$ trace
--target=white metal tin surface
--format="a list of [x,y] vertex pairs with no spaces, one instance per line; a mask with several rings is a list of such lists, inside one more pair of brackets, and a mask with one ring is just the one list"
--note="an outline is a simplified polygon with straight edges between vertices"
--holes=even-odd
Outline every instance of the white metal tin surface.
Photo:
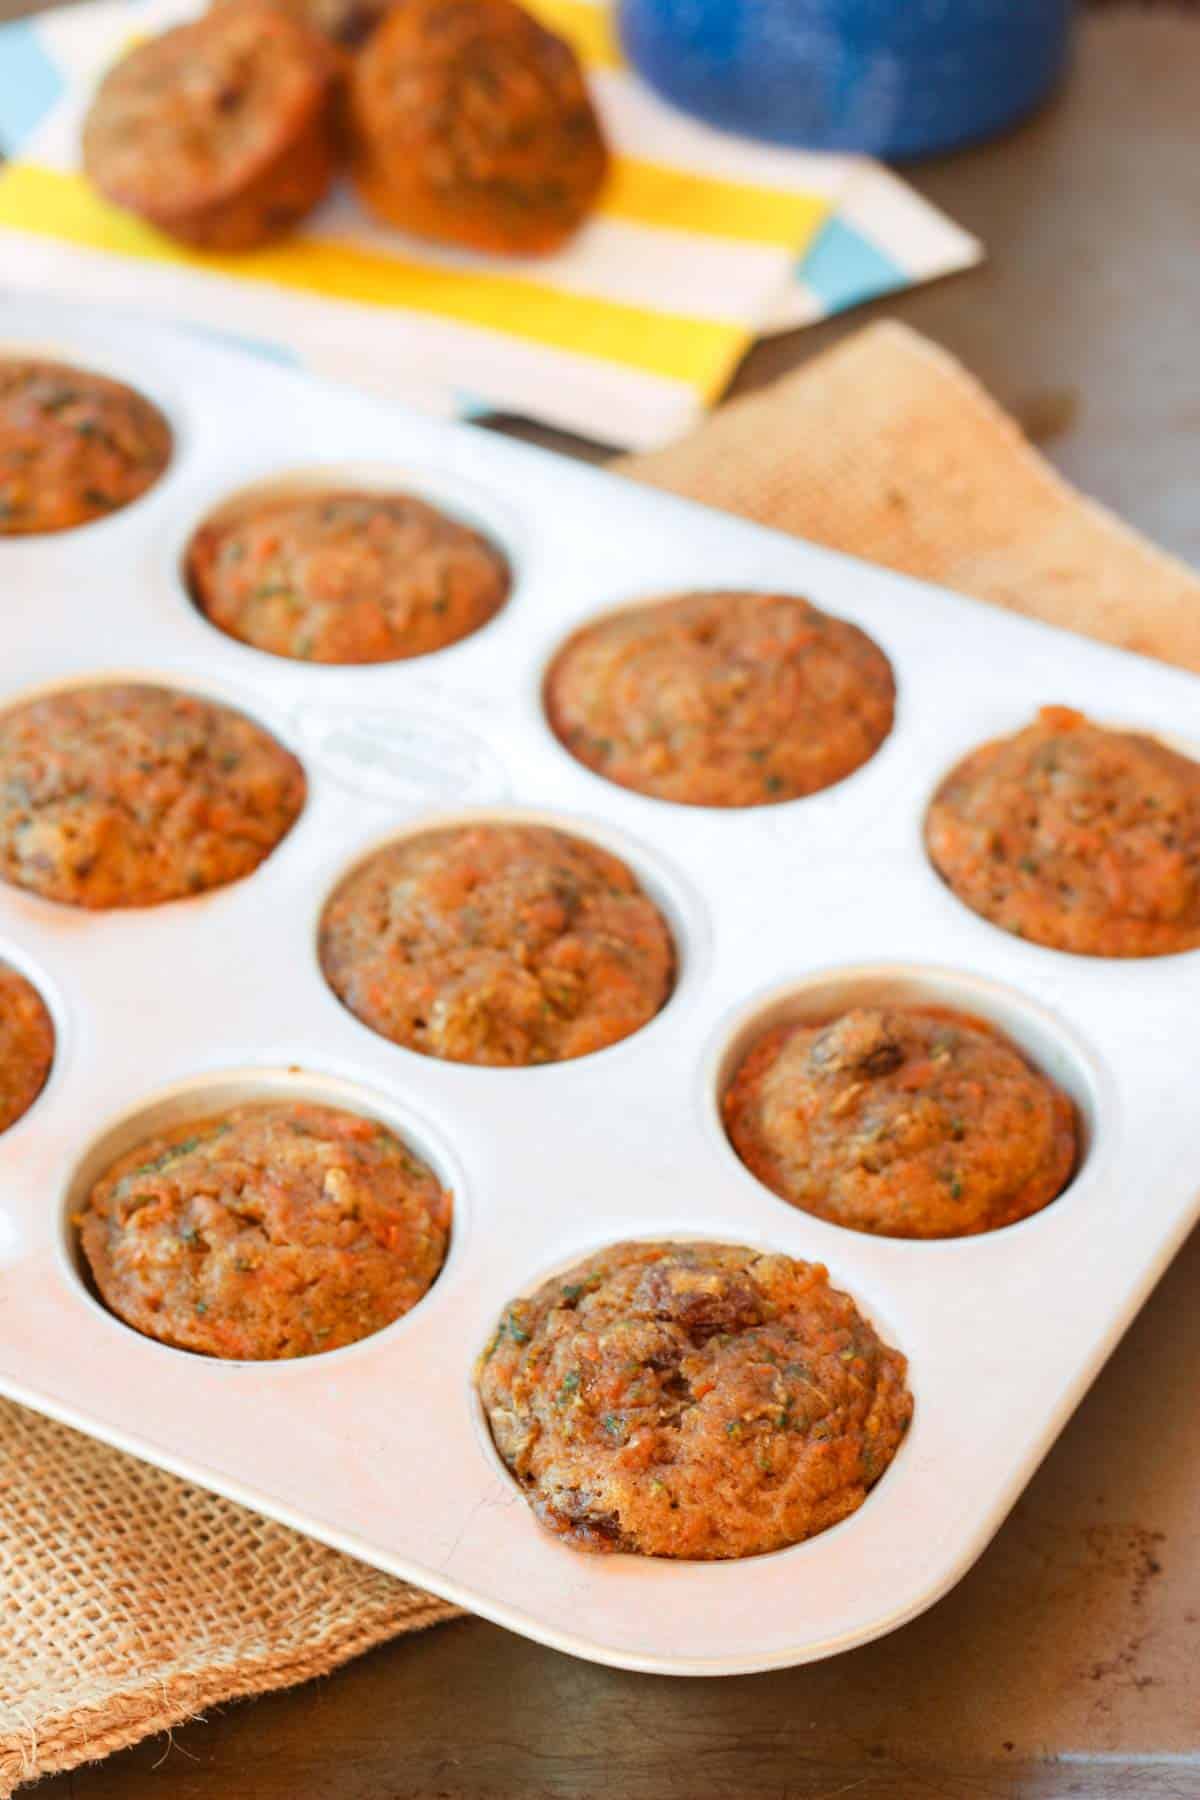
[[[924,860],[919,821],[936,779],[966,749],[1057,701],[1193,743],[1200,739],[1200,681],[469,428],[442,426],[183,334],[47,305],[0,306],[0,339],[113,372],[161,403],[178,433],[174,465],[150,495],[109,519],[60,536],[0,539],[0,706],[43,686],[115,673],[146,675],[232,700],[276,731],[304,759],[311,790],[301,822],[255,875],[231,888],[148,911],[88,915],[0,886],[0,953],[31,975],[55,1013],[59,1052],[46,1092],[0,1143],[0,1391],[557,1647],[628,1668],[701,1675],[767,1668],[827,1655],[889,1630],[936,1600],[978,1556],[1196,1216],[1200,1199],[1200,1118],[1192,1037],[1200,992],[1200,954],[1112,963],[1063,955],[1009,938],[953,900]],[[472,1366],[504,1301],[589,1250],[627,1235],[726,1238],[820,1260],[909,1359],[916,1418],[896,1461],[857,1514],[805,1545],[736,1564],[684,1564],[576,1553],[541,1530],[492,1451],[472,1390]],[[428,1297],[388,1330],[346,1349],[289,1364],[229,1364],[180,1353],[140,1337],[105,1312],[79,1279],[67,1216],[104,1159],[167,1120],[267,1092],[359,1105],[400,1128],[455,1190],[451,1257]],[[315,961],[316,919],[337,878],[369,848],[402,829],[483,809],[555,819],[622,852],[669,915],[682,956],[678,990],[649,1027],[597,1056],[526,1071],[442,1064],[380,1040],[335,1001]],[[769,1020],[884,992],[939,999],[997,1020],[1076,1095],[1087,1127],[1087,1158],[1066,1195],[1029,1221],[981,1238],[929,1243],[867,1238],[795,1211],[758,1184],[728,1148],[715,1109],[732,1053]],[[878,756],[838,788],[792,804],[726,813],[669,805],[619,790],[574,763],[544,725],[539,686],[551,652],[585,618],[640,596],[718,584],[789,588],[865,627],[891,657],[900,687],[896,729]],[[511,601],[488,627],[445,652],[409,662],[341,670],[281,661],[226,639],[190,606],[177,570],[190,529],[220,499],[256,482],[303,477],[315,465],[349,478],[393,479],[480,523],[507,548],[516,572]]]

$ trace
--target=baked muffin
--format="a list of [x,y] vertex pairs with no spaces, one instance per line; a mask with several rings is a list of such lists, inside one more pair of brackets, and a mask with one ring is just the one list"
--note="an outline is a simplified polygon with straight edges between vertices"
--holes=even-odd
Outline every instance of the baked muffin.
[[786,1024],[766,1033],[743,1060],[724,1099],[724,1119],[733,1146],[750,1171],[788,1203],[839,1225],[883,1236],[926,1239],[972,1235],[1009,1225],[1041,1209],[1063,1191],[1075,1171],[1079,1153],[1078,1121],[1070,1097],[1031,1065],[1005,1036],[983,1021],[935,1007],[855,1008],[823,1024]]
[[699,1560],[746,1557],[780,1549],[813,1536],[856,1511],[893,1459],[913,1413],[904,1357],[883,1343],[847,1295],[831,1287],[824,1267],[741,1247],[703,1243],[624,1243],[597,1254],[507,1308],[478,1372],[479,1392],[496,1446],[542,1524],[579,1549]]
[[254,870],[290,830],[304,805],[306,782],[298,761],[261,727],[234,710],[197,696],[148,685],[112,684],[58,691],[0,714],[0,879],[62,903],[94,909],[153,905],[225,885]]
[[[270,0],[311,29],[318,31],[332,44],[350,52],[361,46],[394,4],[396,0]],[[246,0],[213,0],[214,9],[231,4],[244,5]]]
[[187,573],[196,604],[215,626],[234,638],[276,655],[329,664],[364,664],[404,659],[444,648],[482,627],[506,601],[510,576],[505,558],[485,537],[416,498],[402,493],[308,491],[249,504],[201,526],[188,548]]
[[96,373],[41,359],[5,356],[0,357],[0,535],[50,533],[70,529],[117,511],[142,495],[163,474],[172,453],[172,433],[160,410],[136,391]]
[[327,1106],[291,1100],[248,1105],[158,1134],[122,1156],[94,1186],[76,1222],[80,1242],[100,1295],[115,1314],[138,1331],[181,1349],[232,1359],[263,1360],[303,1356],[337,1348],[372,1334],[410,1310],[435,1281],[446,1255],[452,1202],[429,1167],[378,1121]]
[[6,963],[0,961],[0,1133],[6,1131],[28,1111],[46,1084],[54,1058],[55,1034],[51,1017],[40,995],[24,975]]
[[684,804],[731,808],[783,802],[808,795],[840,781],[872,757],[892,728],[896,687],[888,659],[863,631],[792,596],[768,593],[715,591],[692,593],[618,612],[581,629],[559,651],[546,678],[545,699],[550,726],[572,756],[609,780],[652,797]]
[[332,179],[335,152],[333,106],[337,62],[323,37],[280,7],[243,0],[138,44],[104,77],[82,128],[85,173],[108,200],[191,246],[218,251],[243,251],[285,234],[322,199]]
[[570,46],[511,0],[403,0],[373,34],[352,70],[350,100],[354,179],[365,204],[382,219],[418,236],[492,252],[536,253],[554,250],[574,232],[595,203],[607,172],[607,151],[578,61]]
[[1200,948],[1200,764],[1146,735],[1105,729],[1066,707],[1051,706],[1015,736],[986,743],[963,759],[940,784],[927,811],[924,836],[931,862],[948,887],[971,909],[1010,933],[1051,948],[1096,957],[1149,957]]
[[662,916],[623,861],[596,846],[546,826],[482,823],[431,831],[398,841],[375,854],[345,879],[324,908],[318,950],[327,981],[344,1005],[375,1032],[413,1050],[450,1061],[512,1067],[572,1059],[601,1049],[640,1029],[662,1008],[672,989],[675,957],[671,934]]

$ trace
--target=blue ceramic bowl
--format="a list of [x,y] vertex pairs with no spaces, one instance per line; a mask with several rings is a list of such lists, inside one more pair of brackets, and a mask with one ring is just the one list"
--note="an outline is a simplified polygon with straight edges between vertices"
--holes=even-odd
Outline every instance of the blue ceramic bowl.
[[1066,60],[1073,0],[619,0],[619,24],[626,55],[644,78],[668,100],[723,128],[796,145],[901,158],[946,150],[1001,131],[1039,103],[1060,76]]

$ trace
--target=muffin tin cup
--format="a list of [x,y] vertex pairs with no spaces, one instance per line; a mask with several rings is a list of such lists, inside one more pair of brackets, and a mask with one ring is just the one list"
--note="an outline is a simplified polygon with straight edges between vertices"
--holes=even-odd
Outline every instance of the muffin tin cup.
[[[140,494],[107,512],[52,532],[23,534],[16,539],[32,559],[48,568],[78,566],[81,559],[109,552],[133,517],[133,532],[145,531],[145,515],[171,480],[175,467],[188,448],[187,408],[182,389],[165,358],[153,370],[153,379],[148,385],[126,354],[112,355],[108,346],[74,339],[68,346],[61,337],[48,332],[8,335],[0,326],[0,358],[19,357],[73,366],[80,371],[114,380],[155,405],[166,422],[171,435],[170,454],[163,472]],[[164,348],[170,336],[163,334]]]
[[[445,470],[393,461],[296,461],[284,465],[275,456],[256,459],[234,476],[213,484],[198,514],[194,495],[174,511],[161,543],[162,576],[176,588],[181,603],[205,632],[216,635],[242,652],[251,676],[254,662],[266,657],[303,668],[310,681],[325,675],[360,676],[368,686],[372,676],[404,664],[430,664],[488,632],[501,618],[537,560],[536,542],[531,539],[520,512],[488,488],[475,487]],[[310,663],[284,657],[229,636],[205,616],[189,586],[185,565],[193,536],[201,526],[234,517],[251,503],[295,498],[314,491],[400,494],[415,497],[485,537],[507,562],[510,582],[507,598],[488,620],[447,647],[411,658],[350,665]]]
[[[469,1191],[453,1149],[426,1122],[401,1105],[390,1094],[374,1091],[355,1081],[316,1070],[267,1065],[213,1071],[180,1080],[117,1115],[95,1132],[81,1155],[65,1169],[60,1185],[59,1250],[61,1263],[105,1322],[121,1331],[133,1331],[100,1298],[80,1245],[76,1220],[95,1184],[118,1159],[157,1134],[243,1106],[272,1102],[312,1103],[358,1114],[386,1126],[431,1169],[454,1200],[447,1255],[428,1293],[412,1309],[371,1337],[401,1331],[443,1276],[453,1279],[469,1227],[470,1211]],[[233,1361],[230,1366],[271,1370],[282,1378],[303,1367],[305,1358],[275,1362]],[[197,1354],[135,1333],[141,1346],[148,1343],[174,1357]],[[357,1352],[370,1338],[322,1353],[322,1358],[344,1358]]]
[[[636,787],[627,788],[577,757],[552,724],[552,686],[560,655],[581,632],[638,613],[648,613],[677,599],[685,590],[676,585],[661,592],[634,591],[611,599],[608,605],[575,622],[570,631],[560,635],[544,646],[542,661],[531,670],[531,694],[535,696],[552,746],[560,756],[565,757],[599,790],[612,789],[633,794],[655,807],[676,811],[682,806],[716,819],[738,815],[760,814],[798,805],[807,805],[816,795],[762,799],[752,807],[715,807],[703,803],[679,802]],[[902,716],[903,696],[897,692],[893,697],[894,713],[892,726],[866,760],[845,771],[817,794],[831,794],[845,783],[853,781],[880,757],[887,757],[894,733]],[[698,579],[689,593],[736,589],[750,585],[747,581],[707,582]]]
[[[1004,932],[1004,928],[977,911],[950,886],[925,852],[925,832],[928,814],[939,788],[965,758],[982,745],[985,739],[967,733],[933,781],[916,818],[916,839],[930,878],[947,897],[989,931]],[[1115,709],[1103,715],[1089,714],[1093,722],[1112,732],[1129,733],[1151,738],[1178,755],[1200,764],[1200,740],[1193,729],[1189,737],[1164,729],[1157,729],[1148,721]],[[1028,940],[1029,951],[1055,959],[1068,955],[1103,966],[1106,960],[1081,951],[1067,951]],[[1170,962],[1179,957],[1198,956],[1197,950],[1167,951],[1156,957],[1130,960],[1145,962]],[[1019,721],[1020,727],[1032,723],[1031,717]],[[999,737],[1010,734],[999,732],[993,735]]]
[[[6,965],[24,978],[40,998],[49,1017],[53,1034],[52,1058],[42,1087],[25,1109],[0,1134],[0,1141],[21,1129],[34,1111],[56,1095],[58,1082],[69,1063],[72,1050],[72,1023],[69,1009],[57,983],[51,980],[38,961],[27,954],[23,946],[14,939],[0,936],[0,966]],[[4,1215],[0,1205],[0,1262],[3,1258]]]
[[[670,1011],[672,1023],[702,983],[711,952],[711,932],[702,900],[685,878],[655,851],[591,816],[508,806],[488,806],[437,814],[423,814],[406,826],[361,845],[333,877],[327,890],[319,896],[312,928],[313,952],[322,982],[326,981],[319,964],[319,935],[326,906],[342,883],[379,853],[404,840],[477,825],[532,825],[556,830],[615,855],[632,871],[644,893],[653,901],[668,927],[676,955],[673,984],[661,1008],[637,1031],[577,1061],[592,1065],[596,1057],[612,1056],[658,1027]],[[519,1067],[466,1064],[448,1066],[476,1070],[486,1078],[552,1078],[557,1070],[570,1074],[576,1064],[569,1060]],[[363,1029],[382,1041],[370,1025],[359,1019],[329,987],[330,996]],[[397,1054],[429,1062],[431,1058],[409,1046],[392,1045]]]
[[[1065,956],[1011,939],[959,905],[925,861],[919,830],[930,792],[963,748],[1020,727],[1041,703],[1059,701],[1187,741],[1200,711],[1196,680],[480,432],[430,422],[214,343],[41,303],[0,308],[0,336],[121,377],[164,406],[177,430],[176,457],[160,483],[122,515],[56,538],[0,540],[0,585],[22,597],[1,622],[0,708],[34,688],[111,677],[156,680],[233,703],[298,751],[310,785],[306,809],[258,871],[229,887],[155,908],[92,915],[0,887],[0,952],[32,976],[54,1012],[59,1054],[43,1096],[0,1142],[0,1390],[548,1644],[621,1667],[719,1675],[830,1655],[896,1626],[934,1601],[977,1557],[1200,1210],[1200,1156],[1190,1042],[1200,955],[1124,964]],[[738,1563],[679,1563],[578,1553],[542,1530],[489,1444],[473,1389],[474,1364],[506,1302],[599,1246],[626,1238],[723,1239],[819,1260],[909,1363],[916,1416],[901,1452],[857,1513],[804,1545]],[[455,1194],[451,1251],[438,1281],[403,1320],[346,1349],[282,1364],[223,1362],[153,1344],[106,1313],[80,1276],[68,1220],[99,1161],[160,1119],[279,1091],[334,1100],[385,1119],[433,1162]],[[474,817],[538,819],[617,851],[667,913],[681,956],[677,989],[654,1021],[618,1044],[576,1061],[517,1071],[443,1063],[391,1045],[350,1015],[325,984],[315,954],[319,911],[346,871],[392,838]],[[717,1108],[733,1057],[769,1022],[868,996],[930,999],[992,1018],[1075,1096],[1085,1122],[1086,1152],[1072,1185],[1040,1214],[994,1234],[932,1243],[867,1237],[793,1209],[748,1174],[725,1139]],[[900,695],[892,737],[852,778],[812,798],[738,812],[674,806],[603,782],[564,753],[545,724],[540,686],[549,657],[578,626],[630,599],[721,586],[792,590],[866,629],[893,663]],[[489,626],[443,653],[367,668],[314,668],[250,650],[208,627],[183,593],[178,555],[207,510],[251,481],[294,478],[299,451],[323,472],[373,468],[488,529],[514,561],[513,595]]]
[[[1120,1101],[1106,1067],[1055,1014],[1015,990],[964,971],[933,966],[877,964],[820,970],[768,991],[742,1008],[719,1030],[702,1073],[701,1104],[711,1133],[734,1159],[742,1176],[758,1183],[729,1142],[723,1119],[723,1101],[743,1060],[766,1033],[783,1024],[822,1024],[851,1009],[865,1007],[935,1007],[991,1025],[1020,1050],[1029,1063],[1065,1091],[1075,1107],[1080,1148],[1075,1171],[1052,1207],[1065,1203],[1080,1183],[1092,1187],[1098,1162],[1102,1171],[1111,1156],[1119,1128]],[[995,1232],[957,1238],[887,1239],[907,1243],[926,1253],[940,1246],[986,1242],[990,1248]],[[1001,1230],[1015,1230],[1043,1216],[1044,1208]]]

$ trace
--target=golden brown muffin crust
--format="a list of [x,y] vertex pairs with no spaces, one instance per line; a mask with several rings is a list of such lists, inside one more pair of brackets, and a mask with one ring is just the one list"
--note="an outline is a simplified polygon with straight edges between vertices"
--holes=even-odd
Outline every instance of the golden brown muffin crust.
[[674,945],[666,922],[623,861],[594,845],[545,826],[485,823],[428,832],[387,846],[350,874],[330,898],[321,921],[319,951],[324,975],[343,1004],[379,1034],[422,1053],[454,1061],[511,1067],[576,1058],[613,1044],[646,1024],[666,1003],[674,978]]
[[724,1099],[722,1114],[737,1154],[763,1183],[794,1206],[855,1230],[906,1238],[958,1237],[996,1229],[1035,1213],[1062,1192],[1074,1173],[1079,1153],[1078,1126],[1073,1102],[1049,1078],[1039,1073],[1001,1033],[983,1021],[936,1007],[855,1008],[823,1024],[786,1024],[767,1032],[742,1061]]
[[222,631],[271,654],[329,664],[362,664],[404,659],[440,650],[474,632],[491,619],[507,599],[510,573],[504,556],[479,533],[407,494],[328,490],[289,495],[246,505],[201,526],[190,544],[186,570],[199,609]]
[[55,1029],[43,999],[27,978],[14,968],[0,960],[0,1133],[6,1131],[28,1111],[46,1084],[53,1062],[55,1051]]
[[298,761],[252,719],[208,699],[149,685],[90,685],[54,693],[0,714],[0,878],[52,900],[87,908],[153,905],[225,885],[250,873],[283,839],[302,811],[307,783]]
[[1044,707],[1033,724],[1011,737],[984,744],[961,761],[938,787],[925,818],[925,840],[931,861],[943,880],[964,904],[1003,929],[1049,948],[1098,957],[1146,957],[1200,948],[1200,765],[1149,736],[1102,728],[1071,708]]
[[889,662],[861,630],[792,596],[761,592],[714,591],[692,593],[622,611],[586,626],[565,643],[550,668],[545,687],[546,712],[556,736],[580,762],[613,782],[657,798],[689,805],[744,808],[808,796],[843,779],[873,756],[892,728],[896,688]]
[[88,176],[111,202],[190,244],[214,250],[245,250],[287,232],[325,195],[334,169],[333,89],[337,64],[324,37],[279,7],[243,0],[138,44],[104,77],[83,126],[83,159]]
[[410,1310],[432,1285],[445,1259],[452,1203],[430,1168],[380,1122],[328,1106],[291,1101],[251,1104],[156,1135],[121,1157],[95,1185],[77,1222],[83,1250],[105,1304],[126,1323],[163,1343],[213,1356],[260,1360],[303,1356],[340,1347],[372,1334]]
[[47,360],[0,356],[0,536],[58,532],[107,516],[136,500],[161,477],[172,455],[172,434],[165,418],[151,402],[127,386],[96,373]]
[[353,68],[350,101],[355,179],[365,204],[384,219],[419,236],[460,243],[485,251],[532,253],[553,250],[574,232],[595,202],[607,172],[608,154],[578,61],[569,45],[511,0],[403,0],[375,32]]
[[[349,51],[360,47],[387,14],[395,0],[269,0],[311,29],[318,31],[333,44]],[[247,0],[213,0],[213,9],[229,5],[243,5]]]
[[847,1295],[831,1287],[824,1267],[740,1247],[702,1243],[626,1243],[598,1253],[507,1308],[477,1376],[481,1400],[497,1448],[542,1523],[577,1549],[693,1559],[736,1558],[777,1550],[827,1529],[856,1510],[892,1461],[913,1413],[904,1357],[884,1344]]

